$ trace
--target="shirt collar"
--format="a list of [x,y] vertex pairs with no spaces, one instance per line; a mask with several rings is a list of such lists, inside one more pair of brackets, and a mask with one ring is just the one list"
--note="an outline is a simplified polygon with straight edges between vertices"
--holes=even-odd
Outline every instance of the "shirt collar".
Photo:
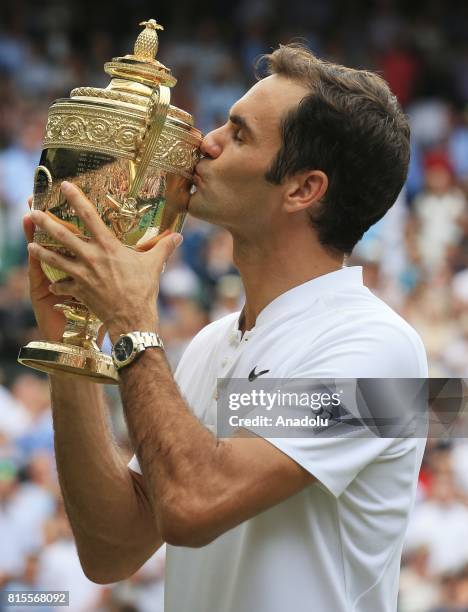
[[[302,310],[305,304],[309,304],[317,299],[327,293],[339,291],[346,288],[355,287],[359,287],[363,285],[362,266],[352,266],[350,267],[344,267],[338,270],[322,275],[292,288],[277,297],[262,310],[257,317],[255,326],[244,335],[248,335],[258,328],[275,319],[278,315],[293,311],[298,309]],[[236,330],[238,330],[238,322],[242,315],[242,311],[235,323]]]

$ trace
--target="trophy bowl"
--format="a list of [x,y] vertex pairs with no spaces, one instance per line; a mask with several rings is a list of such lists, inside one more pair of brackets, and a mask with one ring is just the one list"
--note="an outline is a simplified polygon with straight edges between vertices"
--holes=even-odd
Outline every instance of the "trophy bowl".
[[[69,98],[56,100],[50,107],[41,157],[35,172],[32,208],[52,214],[83,240],[90,240],[90,233],[60,192],[61,181],[67,180],[77,185],[94,205],[105,224],[126,247],[133,248],[168,231],[181,232],[187,210],[194,168],[199,158],[201,132],[194,127],[191,115],[170,104],[170,89],[177,83],[170,71],[156,59],[158,44],[157,29],[163,29],[154,19],[141,23],[145,28],[137,38],[133,53],[106,63],[104,69],[112,77],[108,88],[81,87],[73,90]],[[60,342],[33,341],[21,349],[18,359],[21,364],[49,373],[64,372],[82,376],[100,383],[118,383],[118,375],[111,358],[100,350],[96,340],[102,322],[83,304],[71,299],[55,306],[65,316],[65,330]],[[33,240],[45,247],[67,255],[67,250],[38,228]],[[42,268],[49,281],[54,282],[66,277],[64,272],[42,263]]]

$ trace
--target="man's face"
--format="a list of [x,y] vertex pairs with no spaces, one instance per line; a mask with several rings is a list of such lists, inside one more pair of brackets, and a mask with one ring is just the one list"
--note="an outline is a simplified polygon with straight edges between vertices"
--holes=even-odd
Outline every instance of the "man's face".
[[211,132],[204,138],[201,149],[205,157],[197,166],[194,181],[198,191],[191,197],[188,211],[194,216],[224,227],[236,234],[246,236],[257,231],[263,231],[281,218],[278,214],[283,202],[284,186],[271,184],[264,178],[281,145],[281,120],[289,110],[295,108],[308,91],[301,85],[282,76],[272,75],[258,82],[232,107],[228,121],[221,127]]

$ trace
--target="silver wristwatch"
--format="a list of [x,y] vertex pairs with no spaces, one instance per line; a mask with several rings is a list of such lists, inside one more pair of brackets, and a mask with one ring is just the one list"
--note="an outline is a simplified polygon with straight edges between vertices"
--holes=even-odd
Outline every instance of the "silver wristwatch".
[[157,348],[164,349],[164,345],[162,340],[158,334],[153,332],[144,332],[134,331],[127,334],[121,335],[114,344],[112,350],[112,357],[114,364],[117,369],[121,369],[134,361],[136,357],[148,348]]

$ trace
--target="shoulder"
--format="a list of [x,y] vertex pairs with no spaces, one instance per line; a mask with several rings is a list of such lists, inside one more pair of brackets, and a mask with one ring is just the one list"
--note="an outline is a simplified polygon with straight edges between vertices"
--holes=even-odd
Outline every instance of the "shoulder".
[[349,295],[346,301],[324,298],[326,306],[324,317],[328,322],[323,326],[322,333],[314,343],[314,352],[310,351],[304,362],[310,363],[318,373],[313,376],[376,377],[400,378],[427,377],[427,359],[423,342],[415,330],[399,315],[363,286],[355,295]]

